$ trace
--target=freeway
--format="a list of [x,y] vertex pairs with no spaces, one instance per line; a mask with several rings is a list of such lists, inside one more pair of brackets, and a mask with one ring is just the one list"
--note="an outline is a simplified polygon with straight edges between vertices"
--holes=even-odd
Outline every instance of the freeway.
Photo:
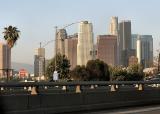
[[137,107],[132,108],[134,107],[131,108],[123,109],[106,110],[100,111],[90,112],[78,113],[81,114],[160,114],[160,105],[153,105],[155,106],[151,106]]

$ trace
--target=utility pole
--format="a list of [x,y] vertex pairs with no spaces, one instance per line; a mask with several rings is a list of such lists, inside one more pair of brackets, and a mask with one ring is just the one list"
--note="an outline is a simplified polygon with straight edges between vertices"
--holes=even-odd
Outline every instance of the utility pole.
[[40,47],[41,49],[41,44],[42,44],[40,41]]
[[[55,68],[54,69],[55,69],[54,73],[53,73],[53,78],[55,78],[55,81],[58,80],[58,72],[56,71],[57,70],[57,41],[58,41],[58,38],[57,38],[60,31],[57,31],[57,29],[58,27],[56,26],[54,27],[55,28],[55,39],[53,40],[48,41],[45,45],[42,46],[43,47],[47,46],[48,44],[50,44],[51,42],[55,41],[55,50],[54,51],[55,51]],[[65,26],[62,29],[68,28],[67,27],[71,26],[71,25],[77,24],[77,23],[80,23],[80,22],[75,22],[75,23],[72,23]],[[63,52],[65,50],[63,46]],[[64,39],[61,39],[62,41],[64,41]],[[41,44],[40,44],[41,47]],[[54,76],[56,76],[54,77]],[[63,45],[64,46],[64,45]],[[54,79],[53,79],[54,80]]]
[[57,63],[56,64],[57,56],[56,58],[57,54],[57,26],[55,26],[55,72],[56,70],[56,65]]
[[56,64],[57,56],[56,58],[57,54],[57,26],[55,26],[55,70],[53,74],[53,80],[56,81],[58,80],[58,72],[56,70],[57,62]]
[[159,52],[158,59],[158,73],[160,73],[160,54]]

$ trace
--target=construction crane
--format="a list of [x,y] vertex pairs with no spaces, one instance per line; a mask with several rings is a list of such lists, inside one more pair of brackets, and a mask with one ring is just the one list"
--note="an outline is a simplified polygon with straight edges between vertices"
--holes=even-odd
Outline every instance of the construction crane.
[[[42,47],[43,48],[47,46],[49,44],[55,41],[55,70],[53,76],[55,75],[56,77],[58,75],[56,69],[57,64],[56,66],[57,63],[56,62],[57,48],[57,45],[56,47],[57,43],[57,36],[60,31],[57,32],[57,26],[55,26],[55,39],[53,40],[48,41],[48,42],[43,45],[42,44],[40,41],[40,49]],[[79,23],[81,22],[73,22],[75,23],[68,24],[61,28],[64,29],[75,24]],[[64,41],[64,39],[61,39],[61,41]],[[64,49],[63,48],[63,50],[64,50]]]
[[[60,31],[57,32],[57,25],[55,28],[55,40],[52,40],[47,43],[47,46],[50,42],[55,41],[55,70],[53,74],[53,80],[56,79],[57,79],[57,80],[54,81],[57,81],[58,80],[58,73],[56,70],[56,65],[57,67],[56,62],[57,48],[57,44],[56,39],[57,41],[57,36]],[[64,29],[72,25],[79,23],[80,22],[76,22],[74,23],[68,24],[63,27],[62,29]],[[64,39],[61,39],[61,41],[64,41]],[[64,48],[63,49],[64,51]]]
[[[44,47],[53,42],[56,41],[57,37],[57,35],[59,32],[60,31],[57,32],[57,26],[55,26],[56,31],[55,38],[54,40],[51,40],[47,42],[47,43],[42,46],[40,41],[40,47],[44,48]],[[64,29],[70,26],[81,22],[75,22],[70,24],[65,25],[62,29]]]

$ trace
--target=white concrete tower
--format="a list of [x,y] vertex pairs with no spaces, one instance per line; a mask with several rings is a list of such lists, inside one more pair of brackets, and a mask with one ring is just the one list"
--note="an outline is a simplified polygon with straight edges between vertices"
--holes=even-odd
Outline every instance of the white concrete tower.
[[88,60],[92,60],[93,58],[94,52],[93,48],[94,50],[93,46],[94,48],[93,34],[93,30],[92,23],[88,23],[88,21],[83,21],[81,22],[80,22],[78,30],[78,37],[77,52],[77,65],[86,65],[88,61]]
[[111,17],[111,20],[109,28],[109,34],[112,35],[118,35],[118,17]]
[[56,44],[57,48],[56,46],[57,51],[56,49],[58,55],[59,52],[61,55],[65,55],[65,49],[64,45],[65,47],[64,41],[67,37],[67,33],[66,29],[58,29],[57,34],[56,38],[57,36]]
[[140,35],[138,35],[136,43],[137,45],[137,54],[136,54],[138,59],[138,63],[141,64],[141,42]]

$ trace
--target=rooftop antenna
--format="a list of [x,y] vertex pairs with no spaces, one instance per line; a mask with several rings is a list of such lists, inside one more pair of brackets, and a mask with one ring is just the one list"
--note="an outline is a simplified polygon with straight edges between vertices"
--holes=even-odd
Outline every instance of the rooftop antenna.
[[41,49],[41,44],[42,44],[40,41],[40,47]]

